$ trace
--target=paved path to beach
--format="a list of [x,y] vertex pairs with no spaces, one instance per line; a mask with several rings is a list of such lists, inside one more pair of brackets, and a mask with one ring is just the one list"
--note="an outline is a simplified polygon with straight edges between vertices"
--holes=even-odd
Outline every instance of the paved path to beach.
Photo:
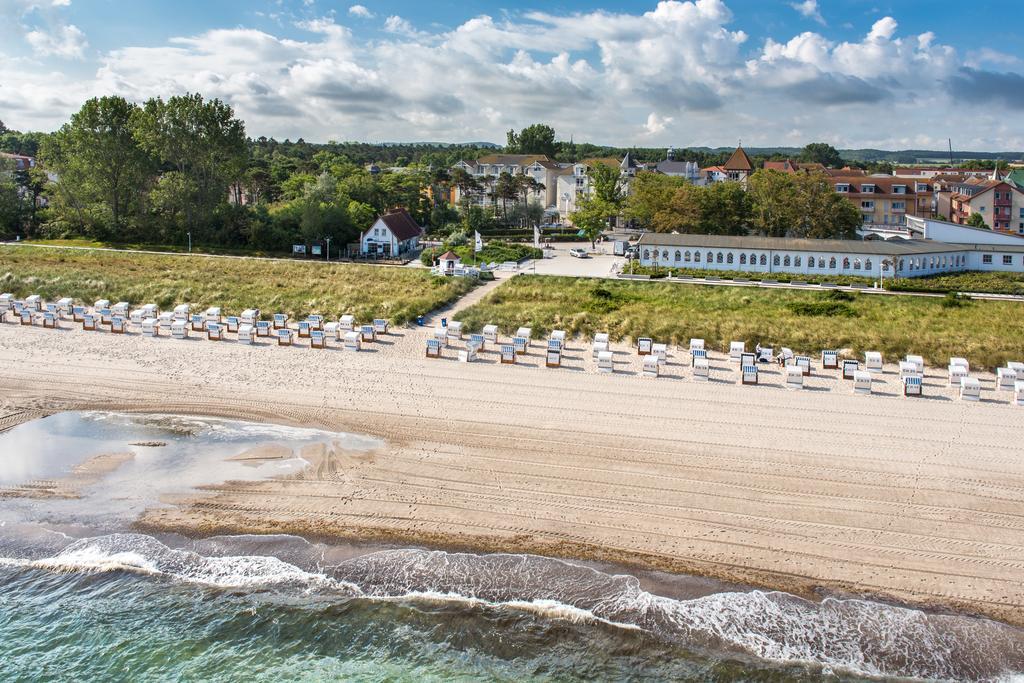
[[934,370],[927,379],[927,399],[901,399],[892,369],[878,379],[873,396],[855,396],[834,371],[812,376],[803,392],[786,391],[776,368],[765,368],[760,387],[737,386],[735,368],[723,356],[712,354],[712,383],[692,382],[687,354],[673,350],[665,378],[643,379],[636,354],[619,346],[614,376],[600,375],[582,342],[570,342],[565,368],[546,369],[539,348],[515,366],[501,366],[491,349],[475,364],[459,364],[450,348],[442,360],[424,359],[425,328],[402,328],[361,354],[191,339],[186,341],[23,327],[0,323],[0,428],[53,410],[87,408],[218,415],[379,435],[388,445],[371,454],[337,452],[296,478],[254,483],[228,483],[172,501],[180,505],[150,511],[141,522],[148,528],[177,529],[192,533],[281,531],[323,536],[391,538],[403,542],[598,558],[714,576],[807,593],[824,586],[976,611],[1021,623],[1024,612],[1024,413],[985,376],[982,403],[960,403]]

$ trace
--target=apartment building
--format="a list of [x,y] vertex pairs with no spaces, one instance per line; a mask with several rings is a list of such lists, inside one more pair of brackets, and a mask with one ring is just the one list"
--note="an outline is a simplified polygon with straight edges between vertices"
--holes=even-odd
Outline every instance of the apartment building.
[[972,214],[980,214],[987,227],[994,231],[1024,236],[1024,192],[1012,181],[1001,179],[994,173],[992,178],[969,177],[963,180],[949,183],[945,190],[948,196],[950,222],[961,224],[966,224]]
[[528,195],[527,202],[538,202],[547,209],[555,204],[557,177],[563,170],[562,166],[543,155],[503,154],[490,154],[475,160],[461,160],[452,167],[462,169],[479,181],[483,187],[483,191],[474,193],[465,198],[460,188],[453,186],[451,200],[453,205],[461,205],[463,199],[468,199],[476,205],[484,207],[494,204],[496,200],[490,190],[503,172],[513,176],[526,175],[532,177],[538,184],[537,189]]
[[886,175],[874,175],[870,176],[833,176],[829,179],[837,193],[848,198],[861,211],[863,223],[867,226],[903,226],[907,215],[930,217],[934,215],[933,199],[930,185],[927,181],[898,178]]

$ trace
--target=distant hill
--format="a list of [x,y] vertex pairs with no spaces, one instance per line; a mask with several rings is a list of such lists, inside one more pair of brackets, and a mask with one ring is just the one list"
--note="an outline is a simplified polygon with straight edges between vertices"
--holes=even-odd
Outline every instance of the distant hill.
[[[838,149],[844,160],[867,162],[888,162],[898,164],[937,163],[948,163],[950,155],[948,150],[892,150],[866,149]],[[1016,160],[1024,159],[1024,151],[986,152],[954,150],[953,157],[955,164],[965,160],[986,159]],[[750,156],[798,156],[803,149],[796,147],[744,147]],[[708,147],[693,147],[692,150],[705,152],[711,154],[722,154],[730,152],[735,148],[725,147],[712,148]]]

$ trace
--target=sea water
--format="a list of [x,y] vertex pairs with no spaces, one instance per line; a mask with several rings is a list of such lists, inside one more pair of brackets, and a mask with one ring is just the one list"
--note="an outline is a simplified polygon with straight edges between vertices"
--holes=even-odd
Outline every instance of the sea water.
[[[294,536],[224,536],[199,540],[125,532],[123,515],[171,489],[128,494],[121,487],[134,480],[129,472],[115,472],[123,478],[116,488],[105,482],[76,501],[0,501],[0,617],[0,680],[200,680],[204,681],[357,680],[419,681],[482,680],[721,680],[773,681],[889,679],[1007,680],[1024,670],[1024,631],[997,622],[961,615],[942,615],[864,600],[832,598],[812,602],[786,594],[718,584],[694,577],[642,574],[618,568],[519,554],[469,554],[430,549],[312,543]],[[176,457],[185,474],[176,486],[192,486],[225,473],[210,463],[269,440],[298,444],[344,440],[351,448],[372,447],[372,441],[351,436],[203,419],[80,414],[41,424],[57,438],[86,439],[32,464],[10,449],[45,447],[20,427],[0,437],[0,461],[20,459],[21,475],[55,477],[90,455],[145,438],[167,442],[163,456],[149,453],[141,474],[168,471]],[[110,516],[82,509],[83,501],[126,494],[132,504],[112,507]]]

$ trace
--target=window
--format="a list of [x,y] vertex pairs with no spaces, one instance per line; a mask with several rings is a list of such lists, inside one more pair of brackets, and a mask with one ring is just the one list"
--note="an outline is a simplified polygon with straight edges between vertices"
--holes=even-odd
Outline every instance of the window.
[[679,262],[681,259],[681,254],[680,250],[676,250],[675,253],[675,262]]
[[757,258],[755,254],[751,253],[749,257],[749,263],[754,266],[757,262]]
[[691,260],[691,252],[687,250],[687,251],[684,252],[684,261],[686,262],[690,262]]
[[905,202],[901,201],[894,201],[891,205],[893,210],[905,210]]
[[718,251],[717,255],[716,262],[720,264],[723,263],[723,253]]
[[992,262],[992,255],[990,254],[985,254],[982,258],[982,263],[985,264],[991,264]]
[[904,269],[905,265],[905,259],[902,259],[902,257],[899,261],[899,268],[900,270]]
[[801,267],[802,265],[802,257],[798,255],[798,256],[795,257],[794,262],[794,266],[797,267]]
[[835,269],[837,265],[837,261],[835,257],[831,257],[829,261],[829,268],[831,269]]
[[893,194],[906,194],[906,185],[893,185],[892,190]]
[[784,257],[783,261],[783,265],[787,267],[791,266],[791,259],[789,255],[788,254]]
[[707,263],[713,263],[714,259],[714,257],[713,253],[709,251],[706,255],[706,259]]
[[739,261],[740,265],[746,265],[747,261],[747,256],[746,254],[742,254],[740,255],[740,259]]
[[863,184],[861,187],[861,193],[875,193],[875,184]]
[[1013,261],[1012,255],[1003,255],[1002,261],[1004,266],[1005,265],[1012,265]]
[[872,270],[872,263],[871,259],[867,259],[865,262],[864,266],[865,270],[869,270],[868,271]]
[[773,258],[773,265],[775,266],[779,266],[781,262],[780,256],[777,253]]
[[870,201],[866,200],[861,202],[861,208],[864,209],[873,210],[874,208],[874,201]]
[[1024,218],[1024,208],[1020,208],[1019,211],[1019,216],[1020,218]]
[[732,252],[728,252],[726,256],[726,262],[729,264],[733,264],[734,260],[734,257]]
[[916,186],[916,192],[921,193],[923,193],[928,191],[928,187],[926,184],[918,183]]
[[825,261],[824,257],[818,257],[817,267],[820,269],[824,269],[825,267]]
[[669,254],[668,250],[663,250],[662,253],[662,258],[665,262],[669,260]]
[[701,256],[699,251],[698,251],[694,253],[694,261],[699,263],[701,260]]
[[643,259],[645,260],[649,260],[650,258],[650,251],[646,248],[643,252]]
[[844,257],[843,262],[843,266],[842,266],[844,270],[850,268],[850,260],[848,257]]
[[890,267],[889,261],[883,259],[882,264],[882,270],[886,272],[888,272],[888,271]]
[[854,270],[861,270],[861,266],[862,264],[860,259],[855,259],[853,263]]
[[850,188],[849,184],[845,183],[840,183],[835,186],[835,191],[844,193],[849,192]]
[[759,260],[760,265],[763,266],[767,265],[767,258],[765,254],[761,254]]

